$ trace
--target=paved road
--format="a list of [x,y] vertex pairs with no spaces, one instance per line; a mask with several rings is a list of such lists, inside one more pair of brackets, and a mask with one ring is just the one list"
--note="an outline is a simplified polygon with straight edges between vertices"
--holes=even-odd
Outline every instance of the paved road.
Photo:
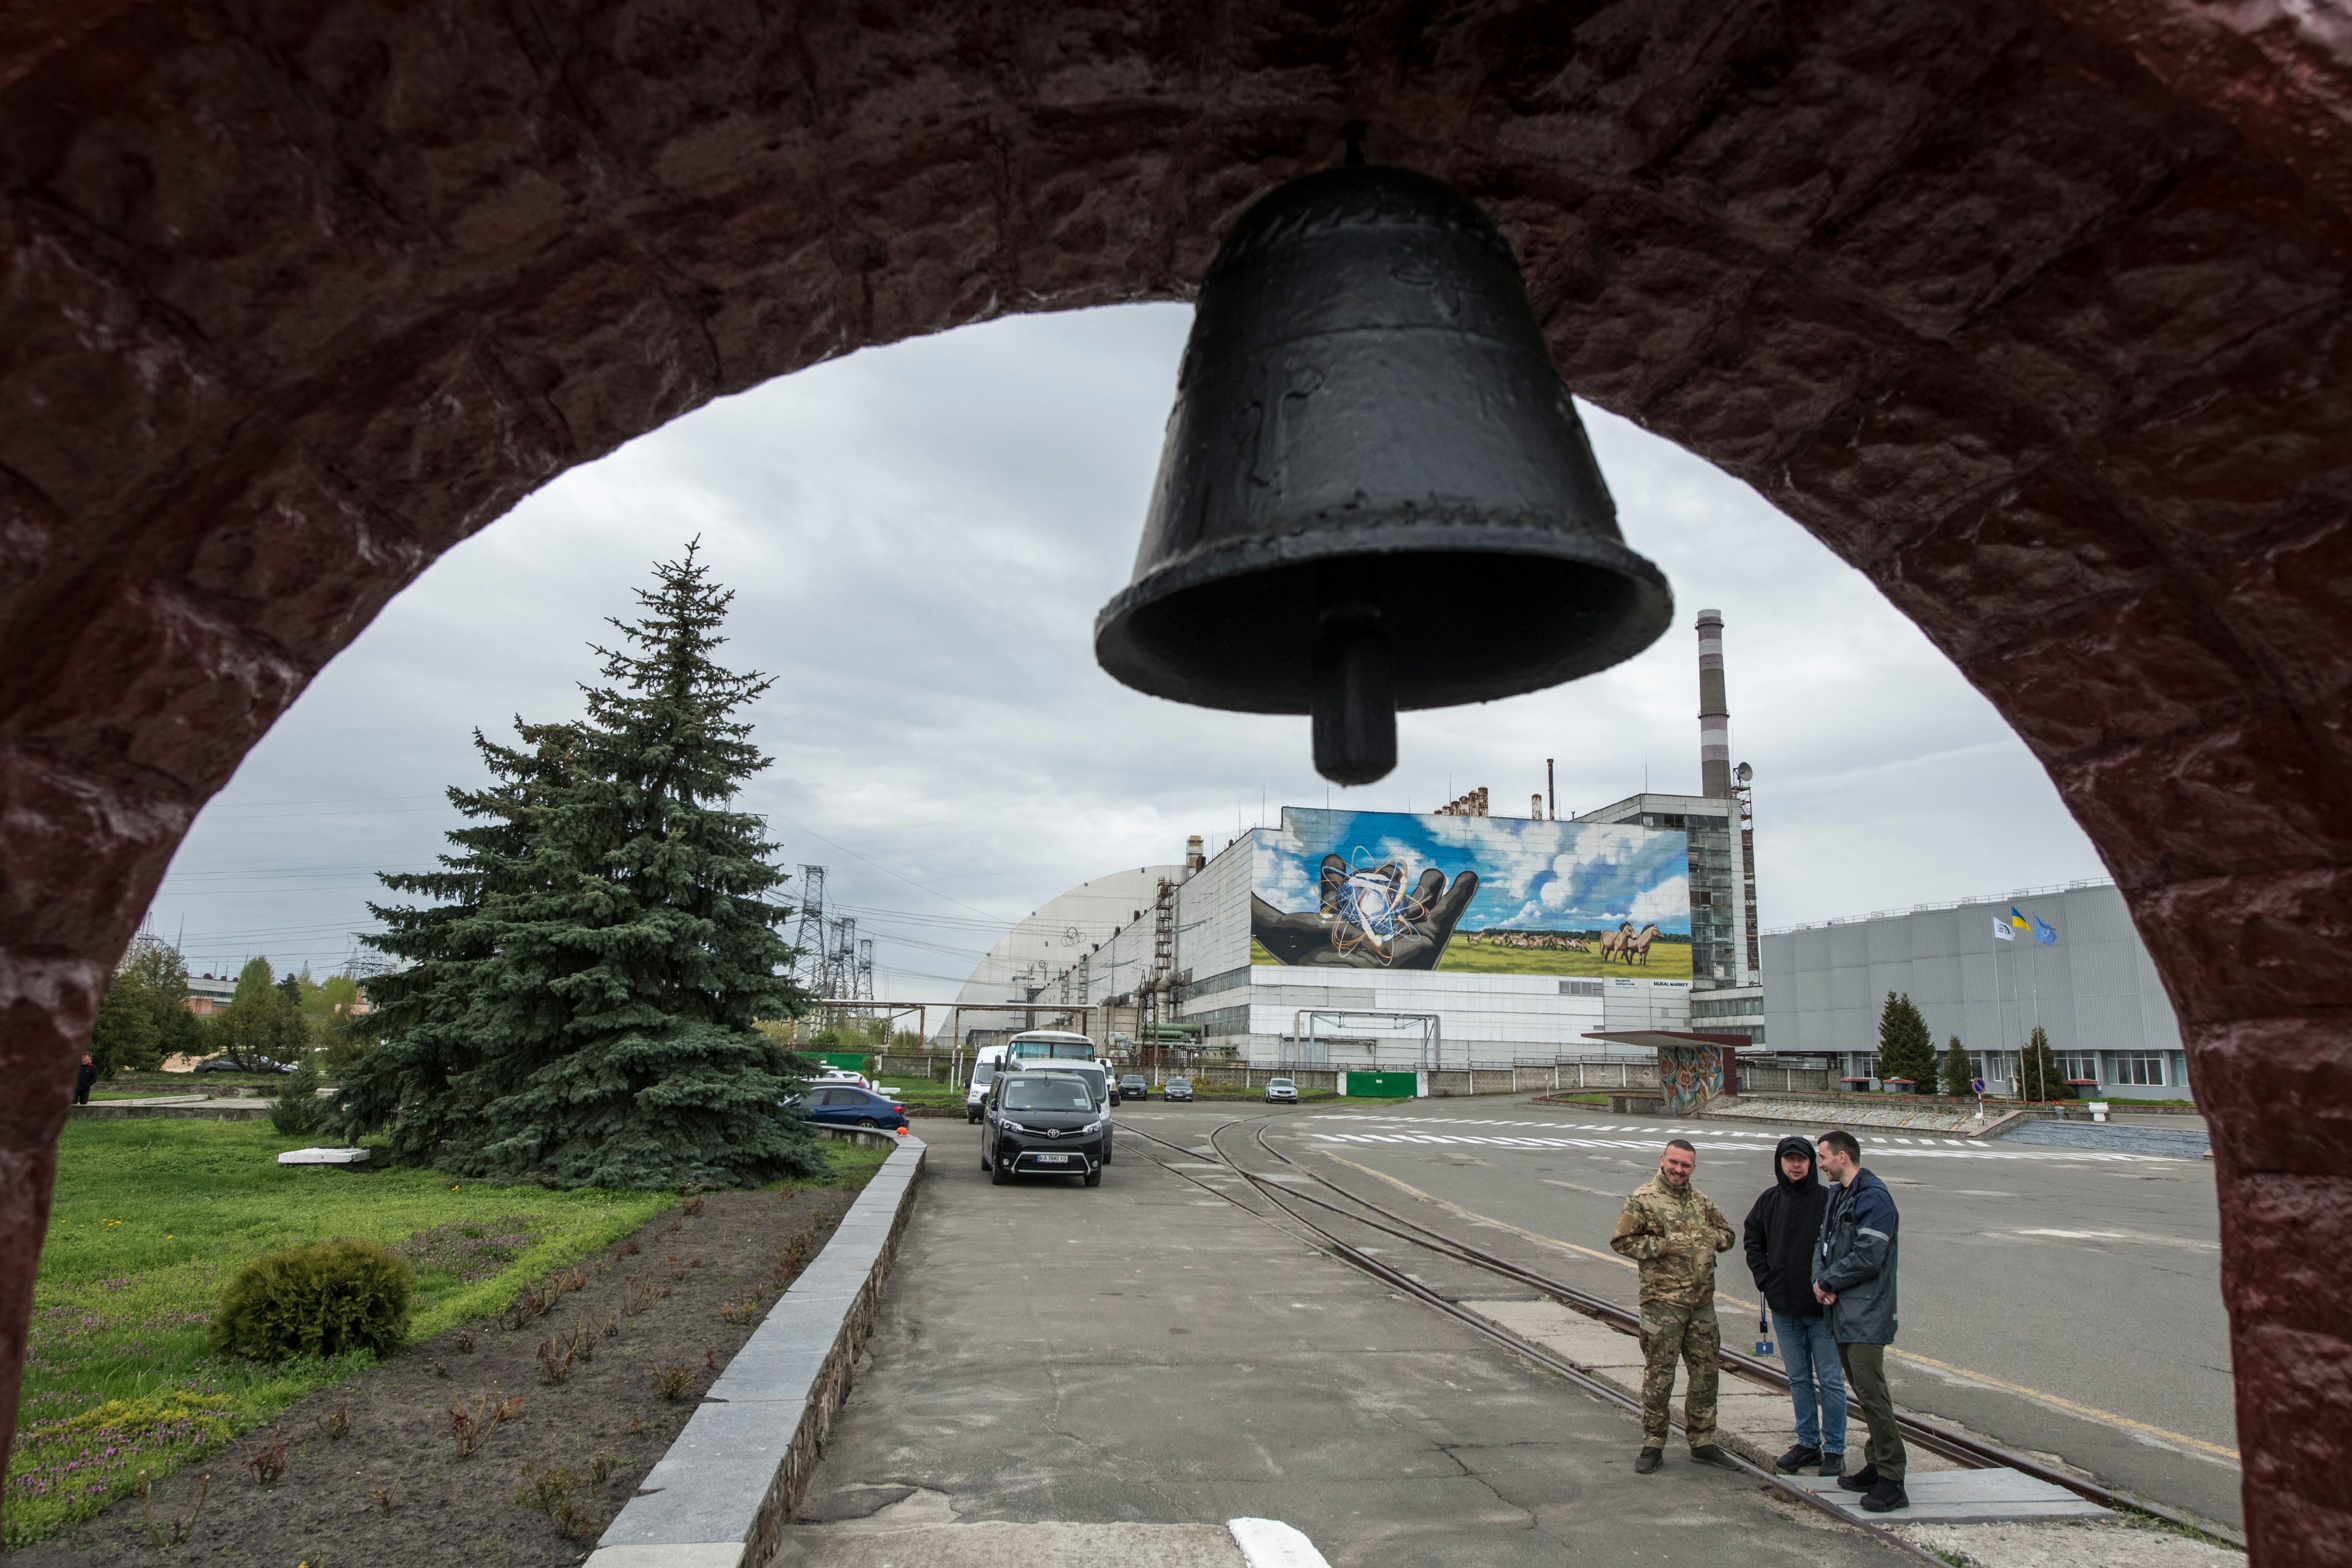
[[[1242,1515],[1281,1519],[1306,1531],[1335,1565],[1456,1562],[1495,1568],[1580,1562],[1774,1568],[1893,1564],[1901,1560],[1870,1537],[1818,1522],[1743,1477],[1694,1466],[1679,1454],[1652,1478],[1631,1473],[1640,1435],[1632,1415],[1576,1391],[1423,1306],[1249,1216],[1128,1148],[1092,1191],[1069,1179],[991,1186],[978,1167],[975,1130],[931,1122],[931,1163],[856,1387],[835,1426],[777,1567],[842,1559],[860,1521],[1217,1521]],[[1237,1187],[1205,1164],[1196,1174]]]
[[[1890,1183],[1904,1214],[1901,1352],[1890,1368],[1898,1401],[2014,1446],[2058,1455],[2109,1482],[2234,1525],[2242,1521],[2226,1322],[2219,1293],[2218,1224],[2210,1165],[2192,1161],[1907,1135],[1865,1136],[1865,1161]],[[1580,1288],[1631,1303],[1633,1273],[1605,1247],[1623,1195],[1653,1169],[1668,1124],[1514,1100],[1437,1100],[1366,1113],[1318,1110],[1281,1117],[1278,1142],[1355,1188],[1425,1215],[1393,1182],[1497,1223],[1484,1243]],[[1770,1149],[1787,1126],[1709,1121],[1696,1125],[1700,1183],[1737,1223],[1768,1181]],[[1129,1124],[1170,1134],[1258,1108],[1132,1106],[1121,1113]],[[1752,1304],[1756,1295],[1737,1251],[1720,1274],[1727,1295]],[[1754,1319],[1722,1302],[1727,1342],[1738,1342]],[[1447,1223],[1473,1235],[1459,1211]]]

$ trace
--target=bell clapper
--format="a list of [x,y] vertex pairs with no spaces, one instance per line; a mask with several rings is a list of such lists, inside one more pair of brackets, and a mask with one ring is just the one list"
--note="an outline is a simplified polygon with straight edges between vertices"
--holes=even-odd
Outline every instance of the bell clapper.
[[1312,654],[1311,725],[1315,765],[1321,775],[1343,786],[1370,784],[1392,772],[1397,757],[1396,701],[1391,645],[1376,615],[1328,616]]

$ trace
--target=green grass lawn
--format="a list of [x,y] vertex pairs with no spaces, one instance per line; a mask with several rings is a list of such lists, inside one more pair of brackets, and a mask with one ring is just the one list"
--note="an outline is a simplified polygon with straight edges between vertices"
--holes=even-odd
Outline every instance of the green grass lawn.
[[[278,1167],[274,1155],[313,1141],[278,1135],[263,1121],[159,1120],[68,1121],[60,1141],[55,1201],[38,1272],[18,1427],[5,1494],[5,1547],[40,1538],[134,1489],[141,1468],[161,1476],[278,1415],[311,1391],[369,1364],[367,1356],[265,1365],[212,1354],[205,1331],[222,1289],[239,1268],[264,1253],[334,1237],[376,1240],[409,1255],[417,1272],[412,1342],[501,1309],[525,1283],[626,1235],[678,1197],[675,1193],[563,1192],[456,1181],[434,1171]],[[833,1180],[862,1184],[889,1152],[832,1140]]]
[[885,1075],[880,1081],[887,1085],[890,1098],[903,1105],[964,1105],[966,1091],[962,1085],[951,1088],[943,1082],[906,1075]]

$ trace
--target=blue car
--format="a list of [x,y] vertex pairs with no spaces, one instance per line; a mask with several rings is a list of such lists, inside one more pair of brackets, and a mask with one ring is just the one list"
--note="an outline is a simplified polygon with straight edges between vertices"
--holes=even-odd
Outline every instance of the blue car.
[[798,1106],[806,1121],[826,1124],[904,1131],[908,1128],[903,1106],[868,1089],[850,1085],[830,1084],[813,1087],[803,1095],[787,1098],[786,1104]]

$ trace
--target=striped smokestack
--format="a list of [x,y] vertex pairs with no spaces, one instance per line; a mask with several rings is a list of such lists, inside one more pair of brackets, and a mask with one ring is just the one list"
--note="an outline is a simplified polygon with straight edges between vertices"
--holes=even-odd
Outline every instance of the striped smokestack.
[[1727,704],[1725,685],[1721,614],[1716,609],[1701,609],[1696,621],[1698,638],[1702,780],[1702,795],[1712,798],[1728,798],[1731,789]]

